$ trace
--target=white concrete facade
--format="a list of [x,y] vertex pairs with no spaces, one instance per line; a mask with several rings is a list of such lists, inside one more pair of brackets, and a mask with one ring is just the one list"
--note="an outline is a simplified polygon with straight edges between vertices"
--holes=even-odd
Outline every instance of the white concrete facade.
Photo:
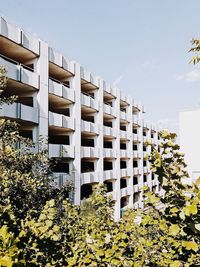
[[133,98],[125,95],[118,88],[114,88],[100,77],[94,76],[78,63],[68,59],[53,49],[48,44],[1,18],[0,23],[0,64],[7,68],[8,85],[5,91],[6,95],[18,95],[17,103],[10,106],[5,105],[1,111],[1,117],[11,118],[20,122],[20,134],[30,138],[37,144],[40,135],[48,137],[49,158],[59,160],[54,170],[59,186],[67,179],[73,179],[75,183],[75,204],[79,204],[81,200],[89,196],[92,190],[92,185],[102,182],[106,185],[115,205],[115,218],[119,220],[121,211],[128,207],[142,207],[142,185],[148,185],[154,192],[159,190],[158,181],[151,171],[145,159],[145,155],[149,152],[144,143],[148,140],[158,145],[158,129],[143,121],[144,107]]
[[200,120],[200,109],[196,110],[193,110],[180,112],[179,118],[180,128],[180,145],[181,149],[185,154],[185,159],[187,166],[187,170],[192,181],[196,180],[200,175],[200,163],[199,159],[200,147],[200,123],[198,123]]

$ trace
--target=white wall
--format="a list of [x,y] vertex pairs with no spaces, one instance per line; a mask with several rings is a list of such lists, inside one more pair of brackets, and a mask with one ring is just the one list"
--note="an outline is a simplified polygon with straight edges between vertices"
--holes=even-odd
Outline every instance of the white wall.
[[195,110],[191,111],[186,111],[180,112],[179,118],[180,124],[180,143],[181,149],[185,154],[185,160],[188,167],[187,169],[192,180],[194,180],[200,176],[200,123],[200,110]]

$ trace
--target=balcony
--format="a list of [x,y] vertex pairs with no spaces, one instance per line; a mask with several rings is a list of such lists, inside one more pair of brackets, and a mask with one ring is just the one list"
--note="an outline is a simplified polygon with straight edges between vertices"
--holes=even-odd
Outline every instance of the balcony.
[[114,191],[106,193],[107,197],[112,197],[110,198],[114,201],[117,201],[118,197],[118,195],[116,191]]
[[145,166],[144,168],[143,166],[143,172],[146,173],[150,173],[150,171],[149,167]]
[[122,188],[120,191],[121,197],[129,196],[133,193],[131,189],[132,188],[127,187],[126,188]]
[[124,169],[120,169],[120,173],[121,177],[126,177],[131,176],[131,169],[130,168],[126,168]]
[[99,176],[99,172],[87,172],[85,173],[81,173],[81,185],[86,184],[94,183],[98,183],[100,178]]
[[74,182],[74,179],[73,175],[71,175],[67,173],[53,173],[53,177],[55,177],[54,182],[55,186],[59,188],[61,187],[68,181]]
[[22,46],[33,52],[34,54],[39,55],[40,53],[40,44],[38,39],[32,35],[28,33],[22,31],[21,36],[21,42]]
[[128,139],[129,141],[129,138],[130,140],[129,135],[127,131],[120,130],[120,138],[124,139]]
[[141,174],[140,169],[139,167],[134,167],[133,170],[133,175],[136,176],[140,174]]
[[117,157],[117,153],[115,149],[104,148],[103,151],[103,157],[108,158],[116,158]]
[[81,77],[82,81],[81,83],[84,87],[87,83],[87,86],[94,89],[94,88],[98,88],[99,87],[98,80],[97,78],[93,77],[93,75],[88,71],[86,71],[81,65],[80,72]]
[[99,158],[99,149],[96,147],[92,148],[94,147],[83,147],[82,145],[81,150],[81,158]]
[[55,80],[49,79],[49,93],[53,94],[60,97],[64,98],[70,101],[71,102],[75,102],[75,91],[71,88],[69,88],[61,83],[61,82]]
[[39,122],[39,116],[38,109],[33,107],[28,106],[18,103],[14,103],[11,105],[3,105],[1,109],[0,110],[0,116],[14,119],[26,121],[38,124]]
[[120,152],[120,157],[123,158],[130,158],[131,156],[131,151],[129,150],[125,150],[121,149]]
[[105,104],[104,102],[103,109],[104,113],[111,115],[112,117],[116,117],[116,110],[108,104]]
[[49,144],[49,157],[53,157],[60,158],[64,157],[65,158],[74,158],[75,156],[75,147],[70,145],[54,144]]
[[69,77],[74,75],[74,63],[67,59],[58,52],[53,49],[50,46],[49,48],[49,59],[50,63],[49,65],[50,69],[50,73],[54,73],[57,76]]
[[7,72],[6,76],[11,79],[26,85],[28,85],[34,88],[38,89],[39,87],[39,75],[31,70],[27,69],[27,67],[22,65],[15,61],[5,57],[0,57],[0,65],[4,66],[6,68]]
[[81,131],[84,132],[88,132],[96,134],[99,134],[99,129],[98,124],[97,124],[90,122],[82,120],[81,121]]
[[49,113],[49,126],[53,126],[67,129],[71,130],[75,130],[75,123],[74,118],[68,117],[61,114],[50,112]]
[[117,136],[117,132],[115,128],[107,127],[109,126],[105,126],[103,127],[104,135],[104,136],[115,137]]
[[125,121],[129,121],[128,114],[126,112],[122,111],[120,111],[120,119],[124,120]]
[[137,158],[135,159],[140,158],[141,158],[141,154],[137,151],[133,151],[133,158]]
[[97,99],[95,99],[88,94],[82,92],[81,95],[81,104],[95,110],[98,110],[99,108],[99,104]]
[[142,124],[142,119],[137,116],[139,115],[133,115],[132,119],[132,123],[138,127],[140,127]]
[[112,179],[116,179],[117,177],[117,170],[111,169],[113,170],[107,170],[103,172],[103,177],[104,181],[107,180]]

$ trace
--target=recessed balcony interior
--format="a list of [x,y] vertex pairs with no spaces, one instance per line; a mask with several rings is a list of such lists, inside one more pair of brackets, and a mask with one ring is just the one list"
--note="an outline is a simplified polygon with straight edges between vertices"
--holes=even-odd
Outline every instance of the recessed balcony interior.
[[147,137],[148,133],[148,131],[149,129],[145,127],[143,129],[143,136],[146,137]]
[[155,180],[155,174],[153,173],[151,173],[151,180]]
[[103,96],[103,98],[104,104],[108,105],[112,107],[114,106],[114,104],[116,97],[115,97],[111,94],[107,93],[109,92],[104,91]]
[[120,203],[120,208],[122,208],[126,207],[129,203],[129,196],[125,196],[121,198]]
[[95,114],[97,113],[92,110],[82,106],[81,109],[81,119],[85,121],[95,123]]
[[90,158],[82,158],[81,161],[81,173],[94,172],[95,170],[96,164],[94,164],[98,161],[96,159]]
[[105,171],[109,170],[113,170],[114,166],[114,160],[109,158],[104,158],[103,166],[103,170]]
[[83,184],[81,187],[81,200],[87,199],[92,194],[93,190],[93,186],[97,184],[98,183],[91,183],[87,184]]
[[125,131],[127,131],[128,122],[123,120],[120,120],[120,130]]
[[138,179],[139,181],[138,176],[133,176],[133,185],[137,185],[138,183]]
[[95,147],[95,138],[97,138],[92,135],[89,135],[85,133],[81,133],[81,146],[86,147]]
[[112,116],[108,114],[104,114],[103,117],[103,125],[108,127],[112,128],[113,126],[114,121],[113,116]]
[[56,96],[56,95],[49,94],[49,111],[60,114],[70,117],[71,116],[70,112],[73,105],[71,102],[64,98]]
[[120,169],[126,169],[128,164],[127,165],[127,160],[123,158],[123,160],[121,157],[120,162]]
[[69,134],[64,134],[60,133],[60,134],[54,131],[51,131],[50,129],[49,134],[49,138],[48,140],[49,144],[55,144],[70,145],[70,134],[68,133]]
[[125,140],[121,138],[120,141],[120,149],[123,150],[127,150],[127,148],[128,142]]
[[141,192],[135,192],[133,195],[133,204],[135,204],[139,202],[140,198]]
[[95,98],[98,87],[93,84],[86,81],[82,79],[81,80],[81,93],[82,93],[90,97]]
[[143,166],[146,167],[147,165],[147,160],[143,160]]
[[138,134],[138,128],[137,127],[133,127],[133,132],[132,130],[133,134]]
[[126,112],[129,105],[128,103],[120,99],[120,111],[125,112]]
[[27,49],[19,44],[16,43],[11,41],[12,40],[5,38],[7,37],[0,36],[0,54],[6,57],[16,61],[20,63],[31,67],[34,60],[37,59],[38,56],[28,49]]
[[147,175],[145,173],[143,176],[143,181],[144,183],[147,182]]
[[152,130],[151,133],[151,138],[154,138],[156,133],[156,132]]
[[133,168],[139,167],[138,166],[138,160],[133,160]]
[[145,145],[143,145],[143,151],[146,152],[147,150],[147,146]]
[[54,173],[64,173],[69,174],[70,172],[70,159],[66,158],[51,158],[50,163],[51,161],[51,171]]
[[137,143],[133,143],[133,151],[137,151],[138,149],[138,144]]
[[120,181],[120,189],[126,188],[127,186],[127,178],[121,178]]
[[114,139],[110,137],[104,136],[104,141],[103,139],[104,142],[103,147],[106,148],[113,149],[113,145]]
[[107,192],[112,192],[114,188],[114,184],[115,180],[111,179],[109,180],[104,181],[104,184],[106,188]]
[[20,125],[19,128],[19,135],[25,138],[29,138],[30,140],[34,141],[33,138],[33,133],[34,127],[32,126],[24,125]]
[[139,115],[140,109],[137,107],[133,106],[132,109],[132,114],[135,115]]
[[51,62],[49,62],[49,76],[52,80],[63,83],[63,85],[68,86],[66,87],[70,87],[70,84],[73,78],[73,74],[69,71]]

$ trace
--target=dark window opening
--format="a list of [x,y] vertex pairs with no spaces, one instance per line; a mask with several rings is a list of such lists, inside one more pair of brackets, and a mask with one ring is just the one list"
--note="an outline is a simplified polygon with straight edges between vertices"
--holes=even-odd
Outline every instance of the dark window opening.
[[81,173],[92,172],[94,172],[94,162],[90,162],[82,160],[81,161]]
[[81,118],[82,120],[94,123],[94,116],[84,115],[86,114],[81,114]]
[[143,131],[143,136],[147,136],[147,135],[146,131]]
[[152,132],[151,134],[151,138],[154,138],[154,134]]
[[136,151],[137,151],[138,148],[137,145],[133,145],[133,150]]
[[85,184],[81,186],[81,200],[85,199],[83,198],[88,198],[92,193],[92,185],[90,184]]
[[151,175],[151,179],[154,180],[155,178],[155,176],[153,172]]
[[105,121],[103,122],[104,126],[111,127],[112,128],[113,127],[112,122],[113,121]]
[[126,188],[127,186],[127,180],[122,178],[120,180],[120,186],[121,190],[122,188]]
[[94,147],[94,139],[88,139],[81,137],[81,146],[90,147]]
[[138,183],[138,178],[139,177],[135,176],[133,178],[133,185],[137,185]]
[[52,144],[57,144],[70,145],[70,138],[67,134],[66,136],[62,135],[49,135],[49,143]]
[[49,104],[49,109],[52,113],[53,112],[64,115],[69,117],[70,115],[70,109],[69,108],[61,109],[54,107],[50,105]]
[[133,163],[133,167],[138,167],[138,161],[135,161],[134,159]]
[[147,147],[145,146],[143,146],[143,151],[146,152],[147,151]]
[[145,159],[143,162],[143,166],[146,167],[147,165],[147,161]]
[[104,171],[108,170],[112,170],[113,168],[113,163],[110,161],[108,161],[104,160]]
[[133,134],[137,134],[138,133],[137,128],[133,128]]
[[52,172],[61,173],[69,173],[69,163],[65,162],[56,162],[56,160],[51,160],[52,164]]
[[22,104],[25,105],[32,107],[33,107],[33,97],[20,97],[20,95],[17,99],[17,102]]
[[113,190],[113,183],[111,182],[105,181],[104,184],[106,186],[107,192],[112,192]]
[[112,141],[104,141],[104,148],[113,148]]
[[128,197],[122,197],[120,201],[120,207],[122,208],[128,205]]
[[120,130],[125,131],[126,131],[126,125],[121,125],[120,123]]
[[125,150],[127,149],[126,143],[120,143],[120,149]]
[[29,138],[29,139],[33,140],[33,131],[31,130],[19,130],[19,135],[25,138]]
[[120,161],[120,169],[124,169],[127,168],[127,164],[126,161]]
[[147,175],[145,174],[144,173],[143,178],[144,183],[147,182]]

